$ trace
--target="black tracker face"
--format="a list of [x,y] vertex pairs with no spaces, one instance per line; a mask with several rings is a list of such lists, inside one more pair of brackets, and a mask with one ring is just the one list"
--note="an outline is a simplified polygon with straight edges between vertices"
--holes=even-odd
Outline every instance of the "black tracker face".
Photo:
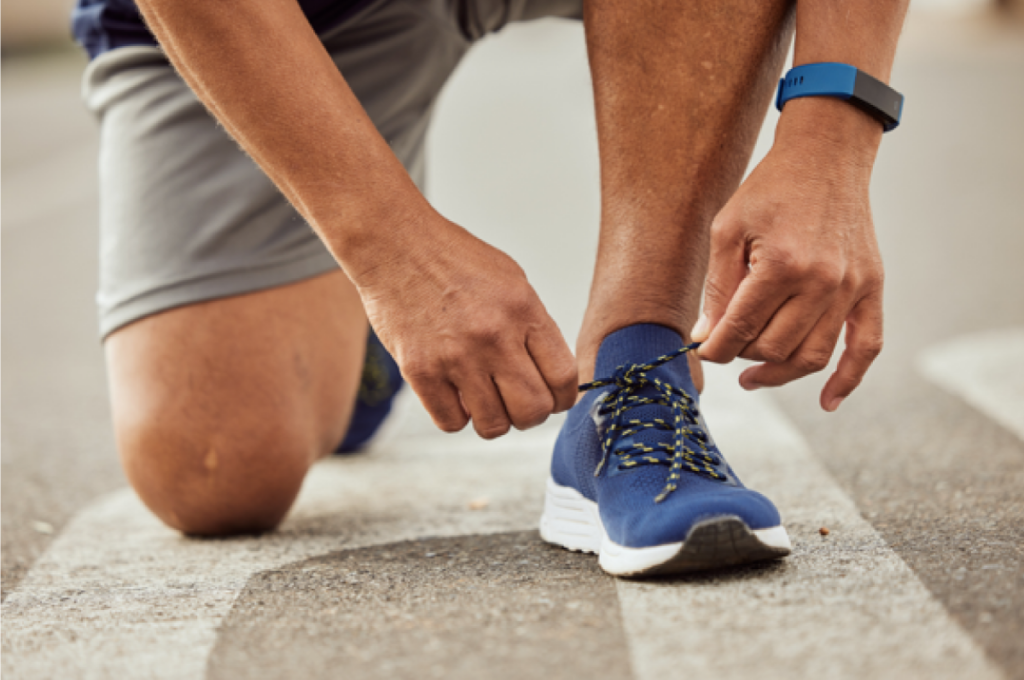
[[898,126],[903,103],[903,96],[885,84],[865,72],[858,70],[855,77],[853,93],[847,101],[882,122],[886,132]]

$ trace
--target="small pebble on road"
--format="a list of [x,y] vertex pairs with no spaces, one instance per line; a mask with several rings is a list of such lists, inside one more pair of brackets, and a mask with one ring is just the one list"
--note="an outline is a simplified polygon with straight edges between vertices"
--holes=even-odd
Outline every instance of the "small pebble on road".
[[54,533],[54,527],[50,523],[43,521],[35,520],[31,522],[32,528],[37,532],[43,534],[49,535]]

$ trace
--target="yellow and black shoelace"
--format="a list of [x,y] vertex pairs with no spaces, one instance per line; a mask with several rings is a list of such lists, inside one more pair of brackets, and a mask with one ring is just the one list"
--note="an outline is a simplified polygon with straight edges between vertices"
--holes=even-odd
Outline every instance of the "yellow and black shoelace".
[[[611,422],[605,431],[602,443],[602,458],[594,474],[599,474],[613,452],[616,441],[648,429],[655,429],[673,433],[672,443],[660,442],[652,446],[637,441],[627,450],[614,451],[620,467],[627,468],[650,464],[671,465],[665,487],[654,500],[660,503],[675,490],[682,473],[688,472],[724,482],[727,478],[715,468],[721,463],[709,447],[709,440],[698,420],[699,414],[694,400],[682,390],[656,377],[647,376],[649,372],[698,348],[701,343],[693,343],[645,364],[632,364],[620,366],[611,377],[596,380],[579,386],[580,393],[612,385],[612,390],[598,400],[607,405],[604,409],[611,417]],[[672,408],[673,418],[671,424],[660,417],[646,420],[628,418],[628,410],[647,405],[660,405]],[[640,389],[650,386],[658,392],[658,397],[639,396]],[[653,455],[659,452],[667,454],[668,460]],[[687,440],[695,444],[696,450],[687,445]]]

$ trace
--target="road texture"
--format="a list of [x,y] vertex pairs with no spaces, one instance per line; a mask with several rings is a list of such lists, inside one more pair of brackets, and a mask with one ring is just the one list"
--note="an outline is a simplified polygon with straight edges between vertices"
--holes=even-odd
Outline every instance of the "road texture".
[[[677,579],[619,582],[600,573],[593,558],[544,546],[535,531],[557,418],[538,429],[485,444],[468,433],[441,435],[409,393],[371,452],[317,465],[283,528],[268,536],[218,540],[188,540],[161,526],[126,487],[114,452],[91,298],[96,276],[95,128],[76,98],[83,59],[72,52],[3,59],[3,439],[2,464],[3,672],[7,678],[571,677],[610,678],[1024,678],[1024,268],[1024,27],[987,18],[912,14],[893,82],[908,95],[904,126],[884,140],[873,188],[876,220],[887,265],[887,348],[860,391],[834,416],[816,410],[820,377],[774,392],[745,393],[736,386],[737,367],[711,367],[704,405],[716,437],[744,479],[777,501],[794,541],[795,553],[784,562]],[[433,202],[447,215],[518,258],[570,340],[581,319],[596,242],[598,206],[595,132],[581,29],[568,21],[513,28],[477,47],[444,94],[430,139]],[[757,154],[766,152],[776,115],[771,114]]]

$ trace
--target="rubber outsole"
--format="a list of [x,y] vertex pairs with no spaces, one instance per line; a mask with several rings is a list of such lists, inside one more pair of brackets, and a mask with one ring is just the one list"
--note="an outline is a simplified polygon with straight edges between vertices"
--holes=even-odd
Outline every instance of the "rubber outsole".
[[541,518],[540,531],[543,540],[570,550],[599,554],[599,565],[607,572],[616,576],[635,577],[688,573],[782,558],[789,554],[792,548],[787,533],[782,526],[752,530],[737,516],[712,517],[694,524],[683,542],[640,548],[631,548],[618,545],[607,536],[595,503],[572,488],[559,486],[549,478],[547,488],[544,513]]

